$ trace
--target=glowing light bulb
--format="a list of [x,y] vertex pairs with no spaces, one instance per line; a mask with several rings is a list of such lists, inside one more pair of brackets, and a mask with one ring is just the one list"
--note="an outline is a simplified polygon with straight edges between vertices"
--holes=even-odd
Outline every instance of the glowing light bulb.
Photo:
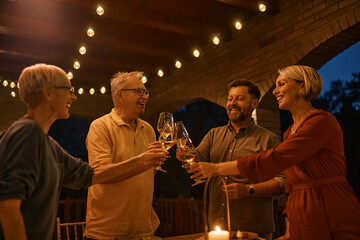
[[8,81],[6,80],[4,80],[2,84],[3,84],[4,87],[7,87],[8,85]]
[[15,91],[11,91],[11,96],[13,97],[17,96],[16,95]]
[[265,12],[266,10],[266,5],[262,3],[260,4],[259,5],[259,9],[261,12]]
[[95,92],[94,88],[91,88],[89,91],[89,92],[92,96]]
[[81,46],[79,49],[79,53],[82,55],[84,55],[86,52],[86,50],[85,46]]
[[101,94],[105,94],[106,93],[106,89],[103,85],[103,88],[102,86],[100,90]]
[[216,45],[218,45],[220,42],[220,40],[216,35],[213,39],[213,43]]
[[75,61],[73,66],[75,69],[79,69],[80,67],[80,63],[77,61]]
[[176,60],[175,67],[179,69],[179,67],[180,69],[182,65],[180,61],[178,60],[177,62]]
[[95,33],[93,29],[91,28],[90,27],[87,31],[87,35],[90,37],[93,37]]
[[144,85],[147,81],[147,80],[146,76],[142,76],[141,80]]
[[200,56],[200,52],[196,49],[193,51],[193,55],[196,57],[199,57]]
[[235,23],[235,28],[238,30],[242,29],[242,23],[238,21]]
[[20,85],[18,81],[17,86],[18,89]]
[[100,16],[104,14],[104,10],[101,5],[98,5],[97,10],[96,8],[96,13]]
[[13,88],[17,85],[13,82],[10,83],[10,88]]
[[163,70],[159,69],[157,74],[158,74],[159,77],[163,77],[164,73]]
[[83,88],[79,88],[78,91],[79,95],[82,95],[84,91]]
[[73,79],[73,73],[72,72],[68,72],[67,75],[67,76],[69,80]]

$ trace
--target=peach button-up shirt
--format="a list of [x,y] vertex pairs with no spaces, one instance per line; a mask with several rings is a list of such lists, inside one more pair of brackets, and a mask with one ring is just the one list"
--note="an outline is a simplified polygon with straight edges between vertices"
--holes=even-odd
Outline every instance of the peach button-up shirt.
[[[88,238],[103,239],[116,239],[122,236],[138,236],[153,235],[159,224],[159,220],[152,206],[154,183],[154,170],[151,169],[147,171],[123,181],[109,184],[97,184],[90,187],[88,191],[88,195],[85,233]],[[89,158],[89,163],[94,169],[98,166],[113,163],[121,162],[133,157],[146,151],[148,144],[156,140],[154,131],[150,124],[138,118],[135,131],[119,117],[113,109],[110,113],[93,121],[90,127],[86,142]]]

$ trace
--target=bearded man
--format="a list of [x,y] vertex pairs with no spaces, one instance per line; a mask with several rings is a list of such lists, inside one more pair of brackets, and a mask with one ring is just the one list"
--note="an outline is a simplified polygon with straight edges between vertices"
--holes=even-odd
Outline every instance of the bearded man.
[[[233,80],[228,87],[228,96],[226,108],[229,119],[229,123],[224,126],[214,128],[210,130],[196,149],[197,157],[199,161],[218,163],[232,160],[239,157],[257,153],[276,147],[280,144],[280,138],[272,132],[264,128],[257,125],[252,117],[252,112],[258,107],[260,96],[260,92],[256,84],[251,81],[245,80]],[[238,230],[258,233],[262,237],[268,240],[272,240],[272,234],[274,231],[274,223],[272,197],[280,194],[284,191],[285,183],[285,178],[281,175],[258,184],[252,184],[246,179],[238,175],[233,175],[224,177],[228,190],[229,198],[231,231],[236,231]],[[215,176],[210,179],[209,186],[209,199],[210,201],[208,218],[210,229],[214,229],[216,225],[223,229],[227,229],[226,198],[224,191],[224,187],[219,176]]]

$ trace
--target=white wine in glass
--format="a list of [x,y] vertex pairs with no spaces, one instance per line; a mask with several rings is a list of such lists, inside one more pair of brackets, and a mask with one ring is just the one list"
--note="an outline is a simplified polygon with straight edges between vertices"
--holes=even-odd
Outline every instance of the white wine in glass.
[[188,152],[180,152],[176,155],[179,160],[180,161],[182,162],[182,166],[183,168],[187,168],[194,162],[196,155]]
[[160,140],[160,142],[162,146],[162,147],[164,150],[168,150],[173,146],[175,145],[175,141],[173,140]]

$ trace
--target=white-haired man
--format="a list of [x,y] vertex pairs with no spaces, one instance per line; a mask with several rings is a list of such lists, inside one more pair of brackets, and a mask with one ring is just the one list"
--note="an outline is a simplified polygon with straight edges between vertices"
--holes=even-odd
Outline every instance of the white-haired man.
[[[155,142],[155,133],[152,127],[146,122],[138,118],[144,111],[150,94],[141,81],[142,73],[138,72],[122,73],[123,72],[116,73],[111,81],[111,90],[114,107],[110,113],[103,116],[93,122],[90,127],[86,142],[89,156],[89,164],[94,167],[120,162],[125,162],[130,158],[142,153],[147,150],[149,144]],[[127,239],[134,236],[152,236],[160,223],[155,212],[152,207],[153,192],[154,186],[154,169],[147,170],[124,181],[110,184],[99,184],[89,188],[87,207],[87,221],[85,233],[87,239]]]

